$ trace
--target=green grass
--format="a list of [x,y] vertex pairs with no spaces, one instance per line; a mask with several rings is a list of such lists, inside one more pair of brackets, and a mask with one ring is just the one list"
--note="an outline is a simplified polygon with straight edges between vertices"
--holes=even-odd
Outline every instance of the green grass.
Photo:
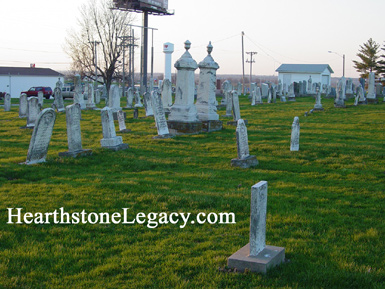
[[[180,136],[164,140],[151,139],[156,133],[153,118],[132,119],[132,111],[127,111],[127,126],[132,132],[121,136],[130,147],[127,151],[112,152],[99,147],[102,135],[99,111],[82,111],[82,147],[93,150],[93,156],[76,159],[58,157],[58,153],[67,150],[65,114],[58,113],[46,163],[30,166],[18,165],[25,161],[32,131],[19,128],[26,124],[26,119],[18,119],[18,108],[13,106],[11,112],[0,112],[0,288],[361,288],[385,288],[385,224],[384,220],[385,178],[385,104],[378,104],[354,107],[351,99],[346,109],[333,108],[333,100],[323,99],[324,111],[304,116],[314,105],[314,98],[300,98],[295,102],[268,104],[251,107],[246,97],[241,97],[241,116],[249,121],[248,130],[250,151],[259,161],[258,167],[246,170],[230,167],[230,160],[236,157],[235,127],[227,126],[219,132]],[[121,212],[122,208],[130,208],[131,217],[140,212],[189,212],[195,216],[200,212],[235,212],[236,224],[189,225],[182,229],[178,225],[166,224],[151,230],[144,225],[102,224],[54,225],[15,225],[8,224],[7,208],[24,208],[24,212],[51,212],[63,206],[67,212]],[[250,187],[261,180],[268,180],[267,244],[285,247],[288,262],[270,271],[267,275],[230,273],[223,273],[228,257],[249,242]],[[301,119],[300,152],[290,152],[291,123],[296,115]]]

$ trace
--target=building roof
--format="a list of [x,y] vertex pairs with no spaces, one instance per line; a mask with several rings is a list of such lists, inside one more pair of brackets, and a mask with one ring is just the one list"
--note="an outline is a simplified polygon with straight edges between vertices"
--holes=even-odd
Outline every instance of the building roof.
[[60,77],[64,76],[64,75],[60,73],[49,68],[40,68],[20,67],[0,67],[0,75],[9,75],[16,76],[14,75],[25,76],[53,76]]
[[287,73],[321,73],[325,71],[325,69],[329,69],[330,73],[334,73],[334,72],[331,67],[327,64],[282,64],[276,71],[276,72]]

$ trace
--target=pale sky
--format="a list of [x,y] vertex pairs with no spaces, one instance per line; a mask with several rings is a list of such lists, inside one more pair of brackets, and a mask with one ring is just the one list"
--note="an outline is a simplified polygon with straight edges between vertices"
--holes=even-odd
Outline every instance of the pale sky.
[[[320,1],[304,0],[268,0],[264,1],[242,0],[169,0],[169,9],[175,9],[175,16],[149,16],[149,27],[158,28],[154,33],[155,72],[163,72],[164,62],[163,43],[168,42],[174,43],[175,49],[172,59],[173,63],[183,54],[184,40],[190,40],[192,44],[190,52],[198,63],[207,55],[206,47],[210,40],[214,48],[212,55],[220,67],[218,74],[242,74],[241,32],[245,31],[244,44],[245,52],[251,51],[259,53],[254,56],[253,75],[273,75],[281,63],[329,64],[335,72],[332,76],[339,78],[342,74],[342,54],[346,54],[346,77],[359,77],[353,66],[352,60],[358,60],[356,55],[360,46],[370,38],[383,46],[385,39],[384,28],[385,0],[324,0]],[[65,70],[70,68],[70,60],[63,50],[64,40],[70,29],[76,29],[80,6],[90,0],[34,0],[3,1],[0,5],[1,21],[0,66],[28,66],[33,62],[38,67],[47,67],[56,70]],[[141,25],[142,14],[137,14],[135,25]],[[249,75],[250,64],[245,63],[245,74]],[[139,50],[135,64],[139,64]],[[329,49],[341,55],[328,53]],[[134,34],[140,35],[139,27]],[[151,47],[151,37],[148,43]]]

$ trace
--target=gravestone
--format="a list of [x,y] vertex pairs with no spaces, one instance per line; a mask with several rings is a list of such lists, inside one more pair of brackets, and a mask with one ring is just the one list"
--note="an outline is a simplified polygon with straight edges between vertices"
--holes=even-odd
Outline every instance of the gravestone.
[[352,97],[353,95],[353,82],[351,78],[348,78],[346,81],[346,95]]
[[44,103],[44,93],[41,91],[39,91],[38,94],[37,99],[38,97],[38,101],[40,105],[40,107],[43,107]]
[[226,105],[226,115],[223,117],[229,118],[233,117],[232,112],[233,104],[232,95],[232,91],[226,91],[225,93],[227,102]]
[[162,94],[161,92],[163,107],[164,109],[168,110],[171,108],[172,104],[172,84],[170,80],[169,79],[165,79],[162,84],[161,89],[162,87]]
[[28,151],[27,158],[26,162],[24,164],[30,165],[45,162],[48,150],[48,148],[51,138],[54,125],[56,118],[55,111],[51,108],[46,108],[40,112],[36,120],[36,124],[32,134]]
[[272,99],[273,103],[276,103],[276,98],[277,94],[276,90],[276,86],[277,85],[273,84],[271,86]]
[[366,98],[369,104],[370,103],[377,103],[376,95],[375,84],[375,73],[373,72],[369,72],[368,87],[368,92]]
[[303,88],[303,83],[301,80],[298,84],[299,88],[299,96],[303,96],[305,94]]
[[267,98],[268,96],[269,85],[266,83],[262,83],[261,86],[262,94],[262,98]]
[[334,104],[335,107],[338,108],[343,108],[347,107],[345,105],[345,83],[344,79],[341,78],[339,82],[337,83],[336,94],[336,98]]
[[126,108],[133,108],[134,93],[132,88],[130,88],[132,87],[128,88],[127,92],[127,96],[126,100],[127,100]]
[[81,107],[81,109],[86,109],[86,104],[84,98],[83,92],[82,90],[81,77],[78,73],[76,76],[75,74],[75,82],[74,95],[73,99],[74,103],[79,103]]
[[115,113],[120,110],[122,110],[121,106],[120,105],[120,96],[121,96],[119,87],[116,85],[111,85],[109,93],[109,97],[108,106],[112,111],[114,113]]
[[299,118],[296,116],[294,119],[292,126],[291,136],[290,151],[299,151],[299,145],[300,129]]
[[153,113],[153,107],[151,97],[151,93],[149,92],[145,92],[144,95],[143,100],[144,98],[144,105],[145,109],[146,117],[155,115]]
[[87,101],[86,108],[90,110],[94,110],[96,107],[95,102],[94,85],[91,83],[90,82],[87,86],[88,88]]
[[207,48],[208,55],[201,61],[198,65],[200,71],[199,76],[199,84],[197,94],[197,99],[196,106],[198,114],[198,118],[202,123],[202,130],[208,132],[217,131],[221,130],[223,126],[222,121],[219,120],[219,116],[217,112],[216,91],[216,72],[219,66],[214,60],[211,54],[213,47],[210,42]]
[[190,41],[185,41],[185,53],[176,62],[174,66],[177,70],[177,77],[175,101],[173,106],[171,107],[168,119],[168,128],[178,133],[199,133],[202,129],[202,123],[199,121],[197,109],[194,103],[195,83],[194,71],[196,70],[198,66],[196,62],[192,57],[188,50],[190,49],[191,45]]
[[121,150],[127,149],[128,145],[124,143],[123,142],[122,136],[116,136],[116,135],[113,116],[112,109],[108,107],[106,107],[101,110],[102,129],[103,131],[103,139],[100,140],[101,144],[102,147],[105,148],[116,151]]
[[140,89],[138,87],[135,91],[135,106],[134,106],[135,108],[142,107],[143,107],[143,105],[141,101],[140,93]]
[[282,82],[280,79],[278,82],[277,90],[277,94],[278,96],[282,96],[283,94],[283,89]]
[[255,103],[258,104],[263,104],[262,95],[261,96],[261,91],[260,87],[256,86],[256,99]]
[[120,111],[117,111],[117,118],[119,126],[119,132],[122,133],[126,133],[131,131],[131,130],[126,128],[125,120],[126,118],[125,114],[122,110],[118,110]]
[[35,127],[35,123],[41,109],[41,107],[39,103],[38,98],[34,97],[30,97],[28,100],[28,104],[27,123],[26,128],[33,128]]
[[314,106],[314,110],[320,111],[325,109],[322,107],[321,98],[321,89],[317,87],[316,92],[316,101]]
[[288,101],[296,101],[295,99],[294,84],[295,83],[291,83],[289,86],[288,91]]
[[233,120],[237,122],[241,117],[240,110],[239,101],[238,92],[236,91],[232,91],[232,95],[233,109]]
[[152,101],[151,101],[153,108],[155,122],[158,134],[159,135],[153,138],[168,138],[172,136],[169,133],[169,131],[166,118],[165,116],[164,107],[162,100],[162,95],[157,91],[153,91],[151,95]]
[[[64,112],[65,110],[64,106],[64,102],[62,93],[62,89],[58,86],[56,86],[54,90],[54,97],[53,108],[57,108],[55,109],[59,112]],[[60,83],[57,83],[57,85],[60,85]]]
[[244,272],[246,269],[252,272],[256,272],[266,274],[268,270],[283,263],[285,259],[285,249],[286,248],[266,245],[266,227],[267,205],[267,196],[268,184],[266,181],[262,181],[252,186],[251,191],[250,227],[249,243],[238,251],[228,258],[228,266],[231,270],[236,268],[238,272]]
[[96,89],[95,92],[95,104],[100,104],[101,98],[101,91],[98,89]]
[[237,124],[236,132],[237,146],[237,152],[238,158],[234,159],[231,160],[231,165],[234,166],[242,168],[247,168],[254,167],[258,165],[258,161],[254,155],[250,155],[249,153],[248,138],[247,129],[245,123],[243,119],[238,119]]
[[8,93],[6,93],[4,97],[4,111],[11,111],[11,95]]
[[63,82],[62,82],[60,77],[59,77],[57,82],[56,83],[56,87],[59,87],[62,91],[63,87]]
[[65,107],[66,113],[67,136],[68,144],[68,151],[59,153],[59,156],[64,157],[73,157],[75,158],[81,156],[87,156],[92,154],[92,150],[88,149],[82,149],[81,130],[80,124],[81,114],[81,108],[79,103],[74,103],[76,104],[69,105]]
[[227,101],[228,91],[232,90],[231,89],[231,83],[227,80],[225,80],[222,84],[222,89],[223,97],[221,101],[221,105],[227,105]]
[[20,95],[19,102],[19,118],[25,118],[27,117],[28,109],[28,99],[27,95],[23,93],[23,94]]
[[242,84],[243,83],[239,82],[237,84],[237,92],[238,96],[242,95],[242,91],[243,93],[242,88]]
[[313,94],[312,89],[313,88],[312,83],[312,79],[310,74],[308,81],[307,82],[307,94]]
[[304,80],[302,82],[302,87],[303,95],[307,95],[307,82],[308,81]]
[[250,86],[250,93],[251,101],[251,105],[254,106],[256,105],[256,88],[257,84],[255,83],[251,83]]
[[268,92],[267,103],[272,103],[272,98],[271,89],[269,88]]

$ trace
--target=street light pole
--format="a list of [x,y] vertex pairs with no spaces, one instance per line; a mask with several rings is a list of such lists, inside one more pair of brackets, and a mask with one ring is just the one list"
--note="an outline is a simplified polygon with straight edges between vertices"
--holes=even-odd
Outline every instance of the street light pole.
[[245,61],[248,63],[250,63],[250,86],[252,82],[252,64],[255,63],[255,60],[253,60],[253,55],[255,55],[258,53],[256,52],[246,52],[246,54],[250,55],[250,61],[248,60]]
[[329,53],[333,53],[343,58],[343,77],[345,77],[345,54],[342,55],[336,52],[330,51],[327,52]]
[[244,77],[245,79],[244,63],[245,63],[244,60],[244,33],[242,30],[242,69],[243,73],[242,80],[243,85],[242,88],[242,94],[244,94],[244,90],[245,82]]

